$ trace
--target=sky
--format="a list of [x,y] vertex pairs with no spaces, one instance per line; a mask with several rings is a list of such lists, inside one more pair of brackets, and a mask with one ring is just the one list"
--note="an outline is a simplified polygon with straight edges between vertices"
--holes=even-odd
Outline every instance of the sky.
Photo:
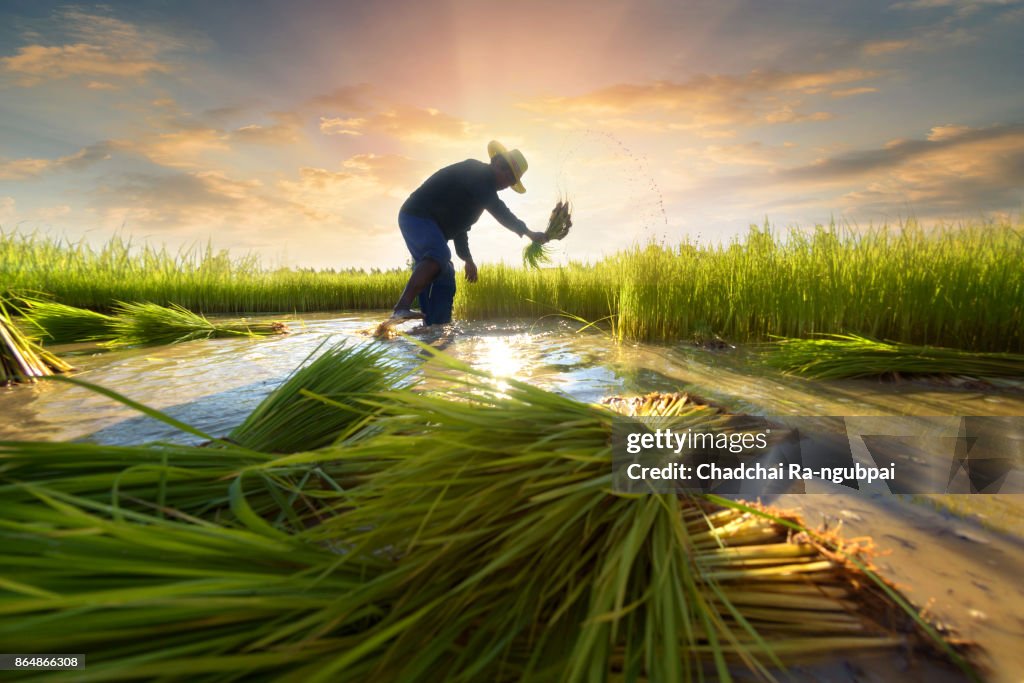
[[[397,211],[408,194],[437,169],[469,157],[484,160],[490,139],[521,150],[529,163],[523,196],[505,190],[500,196],[533,230],[542,230],[554,202],[566,196],[574,207],[574,227],[559,249],[559,259],[588,260],[646,241],[725,242],[766,221],[781,230],[837,221],[857,228],[915,220],[927,224],[1020,218],[1024,200],[1024,0],[689,1],[685,0],[487,1],[154,0],[71,4],[33,0],[0,2],[0,228],[100,244],[116,235],[177,250],[199,244],[259,254],[268,267],[401,268],[409,257],[397,227]],[[469,234],[476,262],[517,261],[525,243],[485,214]]]

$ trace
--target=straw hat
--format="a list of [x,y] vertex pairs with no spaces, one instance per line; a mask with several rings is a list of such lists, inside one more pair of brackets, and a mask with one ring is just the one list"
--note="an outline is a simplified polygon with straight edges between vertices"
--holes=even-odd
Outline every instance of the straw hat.
[[518,149],[508,150],[498,141],[492,140],[488,145],[488,154],[491,159],[497,156],[501,156],[509,165],[517,182],[510,187],[518,193],[525,193],[525,188],[521,182],[521,178],[528,168],[528,164],[523,155]]

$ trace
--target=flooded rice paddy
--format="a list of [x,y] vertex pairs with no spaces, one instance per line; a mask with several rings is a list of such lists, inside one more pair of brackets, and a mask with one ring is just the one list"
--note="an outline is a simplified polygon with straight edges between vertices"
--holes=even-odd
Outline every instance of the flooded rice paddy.
[[[511,377],[591,403],[611,395],[667,391],[692,392],[738,412],[773,415],[1024,415],[1024,392],[1019,385],[980,388],[970,384],[959,387],[921,381],[892,383],[869,380],[813,382],[760,369],[744,349],[706,350],[687,345],[669,346],[618,344],[593,329],[578,334],[579,324],[558,320],[460,324],[448,332],[427,334],[424,339],[459,359],[499,377]],[[809,525],[841,525],[845,536],[871,536],[881,552],[876,566],[929,615],[984,646],[991,681],[1019,681],[1024,665],[1024,529],[1024,494],[905,496],[857,492],[837,487],[827,494],[775,495],[762,502],[799,511]],[[81,379],[105,386],[214,435],[225,435],[292,371],[326,341],[365,341],[380,314],[314,315],[292,323],[293,334],[259,339],[238,338],[99,353],[93,347],[65,348]],[[0,439],[89,440],[110,444],[133,444],[159,440],[189,443],[197,439],[85,389],[56,381],[0,391]],[[811,674],[819,680],[935,680],[935,673],[919,667],[904,670],[900,656],[841,662]],[[386,342],[400,362],[415,364],[420,348],[402,338]]]

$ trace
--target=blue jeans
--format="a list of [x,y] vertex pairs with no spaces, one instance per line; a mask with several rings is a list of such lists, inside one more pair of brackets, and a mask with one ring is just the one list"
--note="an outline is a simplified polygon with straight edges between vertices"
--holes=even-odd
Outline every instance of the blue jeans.
[[444,324],[451,322],[453,303],[456,291],[456,283],[454,266],[451,261],[451,252],[446,239],[436,222],[431,219],[404,213],[399,213],[398,221],[401,232],[416,266],[425,259],[435,260],[441,267],[439,273],[419,295],[419,301],[425,325]]

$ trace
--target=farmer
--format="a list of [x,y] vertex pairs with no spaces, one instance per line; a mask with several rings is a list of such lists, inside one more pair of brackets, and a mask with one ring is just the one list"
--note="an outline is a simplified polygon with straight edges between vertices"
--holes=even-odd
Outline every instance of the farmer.
[[[526,224],[515,216],[496,193],[510,187],[520,194],[526,192],[520,180],[529,166],[519,149],[508,150],[498,141],[488,143],[489,164],[471,158],[448,166],[436,172],[411,194],[400,209],[398,220],[403,237],[415,263],[413,271],[390,320],[394,322],[422,317],[426,326],[451,322],[452,307],[456,289],[454,268],[448,241],[454,241],[456,254],[465,262],[465,275],[468,282],[477,282],[478,272],[468,246],[468,232],[485,209],[502,225],[518,235],[542,243],[547,240],[545,233],[529,231]],[[421,312],[411,311],[412,300],[418,296]]]

